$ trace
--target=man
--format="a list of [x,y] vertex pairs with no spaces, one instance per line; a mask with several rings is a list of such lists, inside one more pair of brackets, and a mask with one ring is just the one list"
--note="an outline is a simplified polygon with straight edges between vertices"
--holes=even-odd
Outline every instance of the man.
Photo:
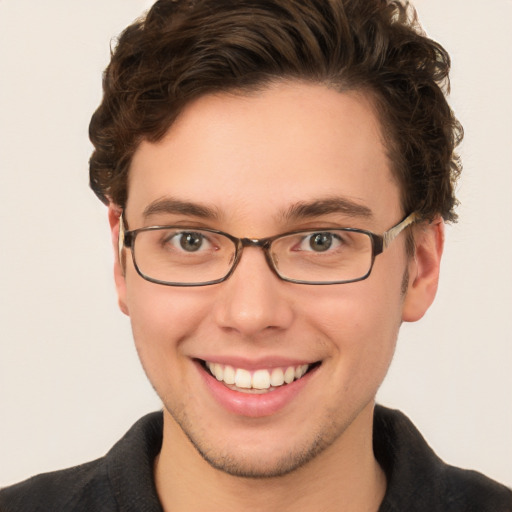
[[225,1],[177,2],[159,0],[145,18],[124,31],[105,76],[103,102],[91,121],[91,138],[96,148],[91,160],[91,187],[108,206],[115,254],[115,279],[121,310],[130,317],[140,361],[164,405],[164,412],[143,418],[103,459],[66,471],[37,477],[0,493],[0,510],[499,510],[512,510],[512,492],[481,475],[443,465],[403,414],[375,406],[374,398],[390,364],[400,324],[420,319],[435,298],[443,240],[443,220],[455,221],[453,186],[460,170],[454,151],[462,132],[444,97],[450,61],[444,49],[419,33],[404,6],[376,1]]

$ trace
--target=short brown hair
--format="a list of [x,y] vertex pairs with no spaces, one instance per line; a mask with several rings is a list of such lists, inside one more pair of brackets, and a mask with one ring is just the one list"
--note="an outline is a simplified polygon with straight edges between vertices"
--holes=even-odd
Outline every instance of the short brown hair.
[[462,167],[454,149],[462,138],[462,129],[444,97],[449,91],[449,56],[442,46],[426,37],[419,28],[414,9],[398,1],[384,0],[158,0],[145,16],[127,28],[121,35],[104,75],[104,97],[90,123],[90,137],[95,147],[90,162],[90,185],[100,199],[124,207],[127,199],[127,179],[131,158],[142,140],[155,142],[163,137],[184,106],[199,96],[220,91],[248,91],[281,79],[293,79],[325,84],[340,91],[359,90],[369,93],[381,122],[393,172],[402,190],[402,208],[406,214],[417,210],[427,219],[439,214],[446,220],[456,220],[454,185]]

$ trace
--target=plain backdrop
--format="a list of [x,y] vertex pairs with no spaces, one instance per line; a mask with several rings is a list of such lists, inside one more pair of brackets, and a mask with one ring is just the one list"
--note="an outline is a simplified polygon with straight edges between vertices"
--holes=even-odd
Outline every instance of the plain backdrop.
[[[128,319],[118,311],[111,272],[112,258],[105,207],[88,190],[88,159],[92,149],[87,136],[89,118],[101,99],[101,73],[108,62],[111,39],[151,5],[150,0],[0,0],[0,487],[38,473],[81,463],[103,455],[138,417],[161,406],[142,372],[133,346]],[[419,0],[415,1],[424,29],[447,48],[453,59],[451,103],[467,131],[461,151],[465,168],[458,190],[460,223],[449,227],[437,301],[422,321],[403,327],[394,363],[378,397],[380,403],[405,410],[443,460],[456,465],[476,469],[512,486],[512,200],[512,70],[511,0]]]

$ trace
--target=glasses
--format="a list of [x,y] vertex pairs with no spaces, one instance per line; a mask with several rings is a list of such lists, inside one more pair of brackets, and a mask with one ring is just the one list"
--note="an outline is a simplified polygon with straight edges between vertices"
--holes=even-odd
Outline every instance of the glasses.
[[122,217],[120,223],[119,248],[121,252],[124,246],[131,250],[134,267],[140,276],[150,282],[170,286],[204,286],[220,283],[229,278],[236,268],[245,247],[259,247],[263,250],[269,267],[282,280],[299,284],[318,285],[342,284],[365,280],[370,274],[375,260],[403,230],[421,217],[416,213],[412,213],[381,235],[357,228],[323,228],[295,231],[261,239],[239,238],[217,230],[178,226],[154,226],[126,231]]

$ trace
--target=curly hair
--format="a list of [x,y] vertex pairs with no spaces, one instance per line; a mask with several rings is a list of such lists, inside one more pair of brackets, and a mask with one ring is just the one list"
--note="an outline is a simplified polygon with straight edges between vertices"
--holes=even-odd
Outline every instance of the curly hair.
[[127,28],[120,36],[103,79],[104,96],[90,123],[90,136],[95,148],[90,160],[90,185],[101,201],[124,207],[127,199],[127,180],[131,159],[141,141],[157,142],[163,137],[186,104],[203,95],[223,91],[248,91],[260,88],[277,80],[299,80],[328,85],[341,92],[351,90],[365,91],[372,100],[381,125],[393,173],[401,188],[402,209],[407,213],[418,211],[425,219],[440,215],[447,221],[456,221],[454,186],[462,168],[455,149],[464,134],[448,103],[450,58],[443,47],[426,36],[419,26],[414,9],[406,3],[389,0],[158,0],[145,16]]

